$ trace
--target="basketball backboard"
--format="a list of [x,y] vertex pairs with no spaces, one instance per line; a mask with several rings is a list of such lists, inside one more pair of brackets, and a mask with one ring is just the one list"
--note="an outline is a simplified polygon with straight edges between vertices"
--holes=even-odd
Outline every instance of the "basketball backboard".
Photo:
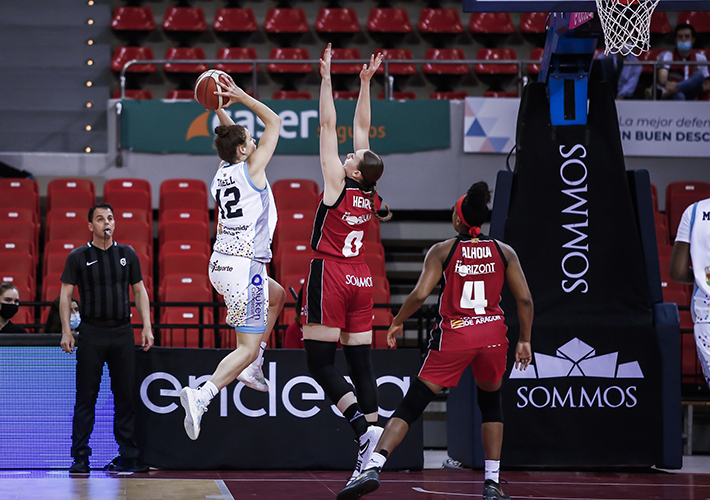
[[[594,0],[467,0],[463,0],[463,12],[595,12],[597,8]],[[710,2],[706,0],[661,0],[655,10],[662,11],[710,11]]]

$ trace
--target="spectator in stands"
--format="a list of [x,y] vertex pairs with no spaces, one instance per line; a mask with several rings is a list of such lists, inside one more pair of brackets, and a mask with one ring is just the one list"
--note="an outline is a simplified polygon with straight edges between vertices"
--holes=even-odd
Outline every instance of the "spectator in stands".
[[[53,302],[50,308],[42,333],[61,333],[62,331],[61,320],[59,312],[60,297],[57,297]],[[70,326],[72,334],[76,334],[79,326],[81,322],[81,318],[79,310],[79,304],[78,300],[72,297],[70,321]]]
[[691,314],[694,324],[694,334],[698,356],[706,382],[710,388],[710,229],[710,198],[695,203],[686,208],[681,218],[671,256],[670,271],[670,278],[677,282],[694,285],[691,307]]
[[[302,325],[300,324],[303,292],[303,287],[301,287],[298,293],[295,297],[296,302],[295,305],[295,319],[293,323],[288,326],[284,335],[284,348],[304,348],[303,329]],[[294,294],[293,288],[289,288]]]
[[120,455],[107,466],[110,472],[144,472],[149,468],[138,460],[139,451],[134,436],[135,414],[135,355],[134,334],[130,319],[130,304],[129,286],[132,286],[137,310],[143,321],[142,342],[145,351],[153,345],[149,299],[143,282],[139,259],[132,247],[112,241],[115,225],[112,206],[104,202],[90,208],[88,214],[88,229],[94,234],[91,242],[75,249],[68,255],[62,278],[59,309],[62,327],[61,348],[70,355],[74,352],[75,342],[72,332],[71,307],[74,290],[77,284],[82,301],[80,306],[82,321],[77,352],[76,381],[76,401],[74,409],[71,455],[75,459],[69,473],[89,473],[89,457],[92,451],[88,444],[94,423],[95,406],[105,361],[109,368],[115,405],[114,432]]
[[[662,99],[683,100],[695,100],[702,94],[710,91],[710,74],[706,65],[694,65],[666,64],[658,69],[658,84],[657,93]],[[680,24],[675,29],[676,48],[672,51],[665,51],[660,54],[659,60],[667,63],[689,61],[706,62],[707,58],[703,53],[692,51],[696,33],[694,27],[689,24]]]
[[638,58],[632,54],[624,56],[618,53],[606,55],[602,51],[597,58],[602,63],[603,73],[602,78],[613,83],[616,93],[616,99],[622,100],[632,98],[636,90],[642,71],[642,65],[628,65],[624,62],[637,62]]
[[368,463],[363,465],[363,472],[337,495],[338,500],[356,499],[379,488],[379,474],[389,454],[399,445],[413,423],[441,390],[456,385],[464,370],[470,366],[478,384],[478,400],[483,422],[481,429],[485,460],[484,500],[510,500],[509,496],[502,492],[499,479],[500,459],[503,434],[502,404],[500,388],[506,365],[508,340],[506,336],[507,330],[499,303],[501,290],[505,281],[516,300],[520,327],[519,338],[515,351],[515,367],[526,370],[532,355],[530,342],[533,314],[532,298],[516,253],[510,246],[481,234],[481,225],[487,219],[491,194],[485,181],[471,185],[466,195],[459,198],[453,210],[452,222],[458,236],[434,245],[426,255],[422,272],[415,288],[406,299],[388,331],[387,338],[390,347],[396,347],[396,336],[401,335],[404,321],[421,307],[435,287],[443,278],[444,282],[437,309],[442,318],[430,332],[429,352],[417,377],[388,423]]
[[223,108],[216,111],[222,125],[215,128],[215,143],[221,162],[212,182],[211,192],[218,205],[218,228],[208,272],[213,288],[224,297],[228,310],[226,322],[236,330],[237,348],[222,360],[208,381],[199,388],[185,387],[181,389],[181,401],[186,413],[184,428],[189,438],[195,440],[199,436],[202,417],[210,402],[223,388],[236,379],[257,390],[267,392],[269,388],[262,371],[264,349],[285,302],[285,292],[279,284],[268,276],[266,266],[272,256],[270,246],[277,219],[276,208],[266,174],[266,169],[276,149],[281,129],[281,118],[263,103],[248,95],[230,77],[224,91],[214,93],[229,98],[228,104],[238,102],[252,110],[265,126],[258,145],[248,129],[235,123]]
[[26,329],[20,326],[13,324],[10,320],[18,311],[20,301],[18,289],[11,283],[4,282],[0,284],[0,333],[27,333]]

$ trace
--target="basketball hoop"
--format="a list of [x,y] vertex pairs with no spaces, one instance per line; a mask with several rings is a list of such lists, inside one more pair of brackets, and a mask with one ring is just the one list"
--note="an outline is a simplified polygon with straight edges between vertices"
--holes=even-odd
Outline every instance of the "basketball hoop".
[[605,54],[618,53],[625,56],[631,54],[637,56],[650,49],[650,24],[652,14],[660,0],[596,0],[598,15],[602,25],[606,43]]

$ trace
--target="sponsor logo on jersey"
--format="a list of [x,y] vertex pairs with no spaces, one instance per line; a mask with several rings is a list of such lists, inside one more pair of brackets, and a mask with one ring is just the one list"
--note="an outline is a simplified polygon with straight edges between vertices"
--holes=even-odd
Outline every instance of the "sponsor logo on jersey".
[[225,179],[221,178],[217,178],[218,187],[224,187],[229,186],[235,184],[235,182],[232,177],[233,176],[229,176],[229,178]]
[[372,214],[370,213],[358,216],[351,215],[351,212],[346,211],[341,219],[351,226],[356,225],[363,224],[367,222],[372,218]]
[[492,254],[491,250],[489,246],[477,246],[473,247],[469,246],[465,246],[461,245],[462,255],[463,258],[472,259],[478,259],[491,258]]
[[220,266],[217,260],[214,261],[211,261],[209,266],[211,272],[220,272],[225,271],[229,272],[233,271],[233,267],[229,266]]
[[455,265],[455,273],[456,273],[463,277],[471,275],[490,274],[495,273],[495,262],[491,262],[480,264],[464,264],[460,261],[457,261]]
[[371,277],[361,277],[350,275],[346,275],[346,284],[355,286],[360,287],[371,287],[373,286]]
[[459,318],[450,320],[451,328],[456,329],[488,323],[496,321],[500,321],[504,318],[498,314],[493,316],[489,316],[469,317]]
[[230,236],[235,236],[242,232],[247,230],[252,226],[248,225],[242,225],[233,227],[225,226],[220,223],[220,229],[221,229],[220,233]]

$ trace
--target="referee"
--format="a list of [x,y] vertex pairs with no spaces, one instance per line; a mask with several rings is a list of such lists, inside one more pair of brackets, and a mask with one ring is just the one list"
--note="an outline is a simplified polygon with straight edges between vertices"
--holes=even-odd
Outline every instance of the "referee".
[[108,364],[115,404],[114,433],[120,455],[109,464],[108,469],[119,472],[143,472],[149,469],[138,462],[139,451],[134,438],[135,409],[133,396],[135,372],[133,328],[130,323],[129,284],[133,287],[136,306],[143,321],[142,341],[143,349],[147,351],[154,343],[149,317],[149,301],[143,282],[138,256],[130,246],[118,244],[112,238],[115,227],[112,205],[105,203],[94,205],[88,212],[88,228],[93,234],[92,241],[72,251],[67,258],[65,269],[61,277],[60,312],[62,327],[61,347],[66,353],[72,354],[75,346],[70,326],[70,305],[75,286],[79,287],[81,319],[76,372],[76,401],[74,410],[71,452],[74,462],[69,471],[73,473],[89,473],[89,458],[91,451],[88,443],[94,425],[95,409],[104,362]]

